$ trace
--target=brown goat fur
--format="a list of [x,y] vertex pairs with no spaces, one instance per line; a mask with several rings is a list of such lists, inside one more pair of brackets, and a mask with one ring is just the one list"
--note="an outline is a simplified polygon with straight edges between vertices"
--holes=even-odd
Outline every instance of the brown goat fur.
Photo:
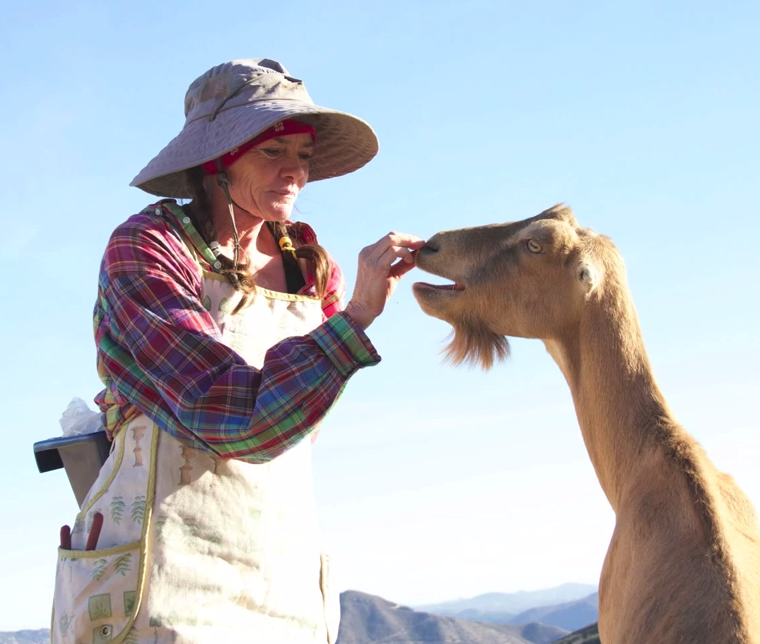
[[508,357],[507,336],[542,339],[570,386],[583,438],[598,479],[616,515],[616,524],[601,575],[599,630],[603,644],[677,644],[760,644],[760,533],[752,504],[729,476],[718,471],[695,440],[676,421],[655,381],[626,279],[624,263],[611,239],[579,226],[570,208],[559,205],[525,221],[439,232],[417,254],[418,268],[453,281],[453,288],[415,283],[414,294],[423,312],[451,323],[454,334],[447,353],[454,364],[469,361],[489,369],[495,360]]

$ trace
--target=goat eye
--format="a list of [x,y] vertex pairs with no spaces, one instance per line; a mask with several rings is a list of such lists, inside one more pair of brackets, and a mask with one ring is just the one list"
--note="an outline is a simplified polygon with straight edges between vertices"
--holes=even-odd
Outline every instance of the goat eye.
[[543,249],[542,250],[542,246],[532,239],[527,240],[527,247],[530,252],[535,253],[541,253]]

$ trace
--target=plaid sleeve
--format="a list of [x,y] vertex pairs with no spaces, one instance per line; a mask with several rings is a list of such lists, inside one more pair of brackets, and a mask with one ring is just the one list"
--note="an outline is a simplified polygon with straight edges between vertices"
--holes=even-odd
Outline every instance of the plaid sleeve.
[[332,268],[330,277],[328,282],[326,295],[322,300],[322,308],[324,316],[328,318],[340,311],[344,309],[345,281],[342,272],[338,264],[334,260],[330,263]]
[[118,228],[109,242],[103,262],[96,335],[101,373],[114,399],[128,401],[176,437],[193,437],[217,455],[259,463],[271,460],[299,441],[319,423],[340,395],[349,377],[362,367],[376,364],[380,359],[364,332],[345,314],[336,314],[310,334],[287,339],[268,349],[262,369],[254,369],[222,342],[215,323],[200,301],[200,273],[178,238],[159,226],[126,225]]

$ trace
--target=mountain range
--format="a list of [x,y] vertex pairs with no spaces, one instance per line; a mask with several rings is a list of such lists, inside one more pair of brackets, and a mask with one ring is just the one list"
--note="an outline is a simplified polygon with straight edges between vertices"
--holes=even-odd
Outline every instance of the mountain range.
[[[598,611],[596,593],[584,594],[596,587],[579,584],[567,584],[561,587],[540,591],[513,593],[491,593],[472,598],[423,607],[411,608],[360,591],[344,591],[340,596],[342,614],[337,644],[370,644],[377,641],[386,644],[530,644],[599,644],[595,628]],[[0,644],[47,644],[49,640],[49,629],[40,629],[0,633]],[[441,614],[448,610],[455,614]],[[585,626],[581,631],[569,633]]]
[[11,632],[0,632],[0,644],[49,644],[50,640],[50,633],[49,629],[37,629],[35,630],[22,630]]
[[372,642],[387,644],[451,644],[465,642],[472,644],[547,644],[563,637],[568,631],[555,627],[536,623],[524,625],[483,623],[418,611],[383,599],[379,597],[356,591],[341,592],[341,619],[337,644],[368,644]]
[[526,624],[536,622],[561,628],[568,632],[576,630],[595,622],[598,618],[598,594],[595,586],[584,584],[566,584],[555,588],[537,591],[512,593],[490,593],[472,598],[416,607],[417,610],[444,616],[449,616],[470,621],[505,624]]

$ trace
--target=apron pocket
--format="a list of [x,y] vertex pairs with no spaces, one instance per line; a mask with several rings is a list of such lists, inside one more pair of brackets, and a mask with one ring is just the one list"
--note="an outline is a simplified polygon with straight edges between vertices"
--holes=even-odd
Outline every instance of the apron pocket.
[[141,542],[132,543],[101,550],[85,551],[59,549],[53,616],[51,628],[51,640],[54,644],[87,643],[99,644],[118,639],[122,641],[127,631],[133,624],[139,604],[139,594],[141,583]]

